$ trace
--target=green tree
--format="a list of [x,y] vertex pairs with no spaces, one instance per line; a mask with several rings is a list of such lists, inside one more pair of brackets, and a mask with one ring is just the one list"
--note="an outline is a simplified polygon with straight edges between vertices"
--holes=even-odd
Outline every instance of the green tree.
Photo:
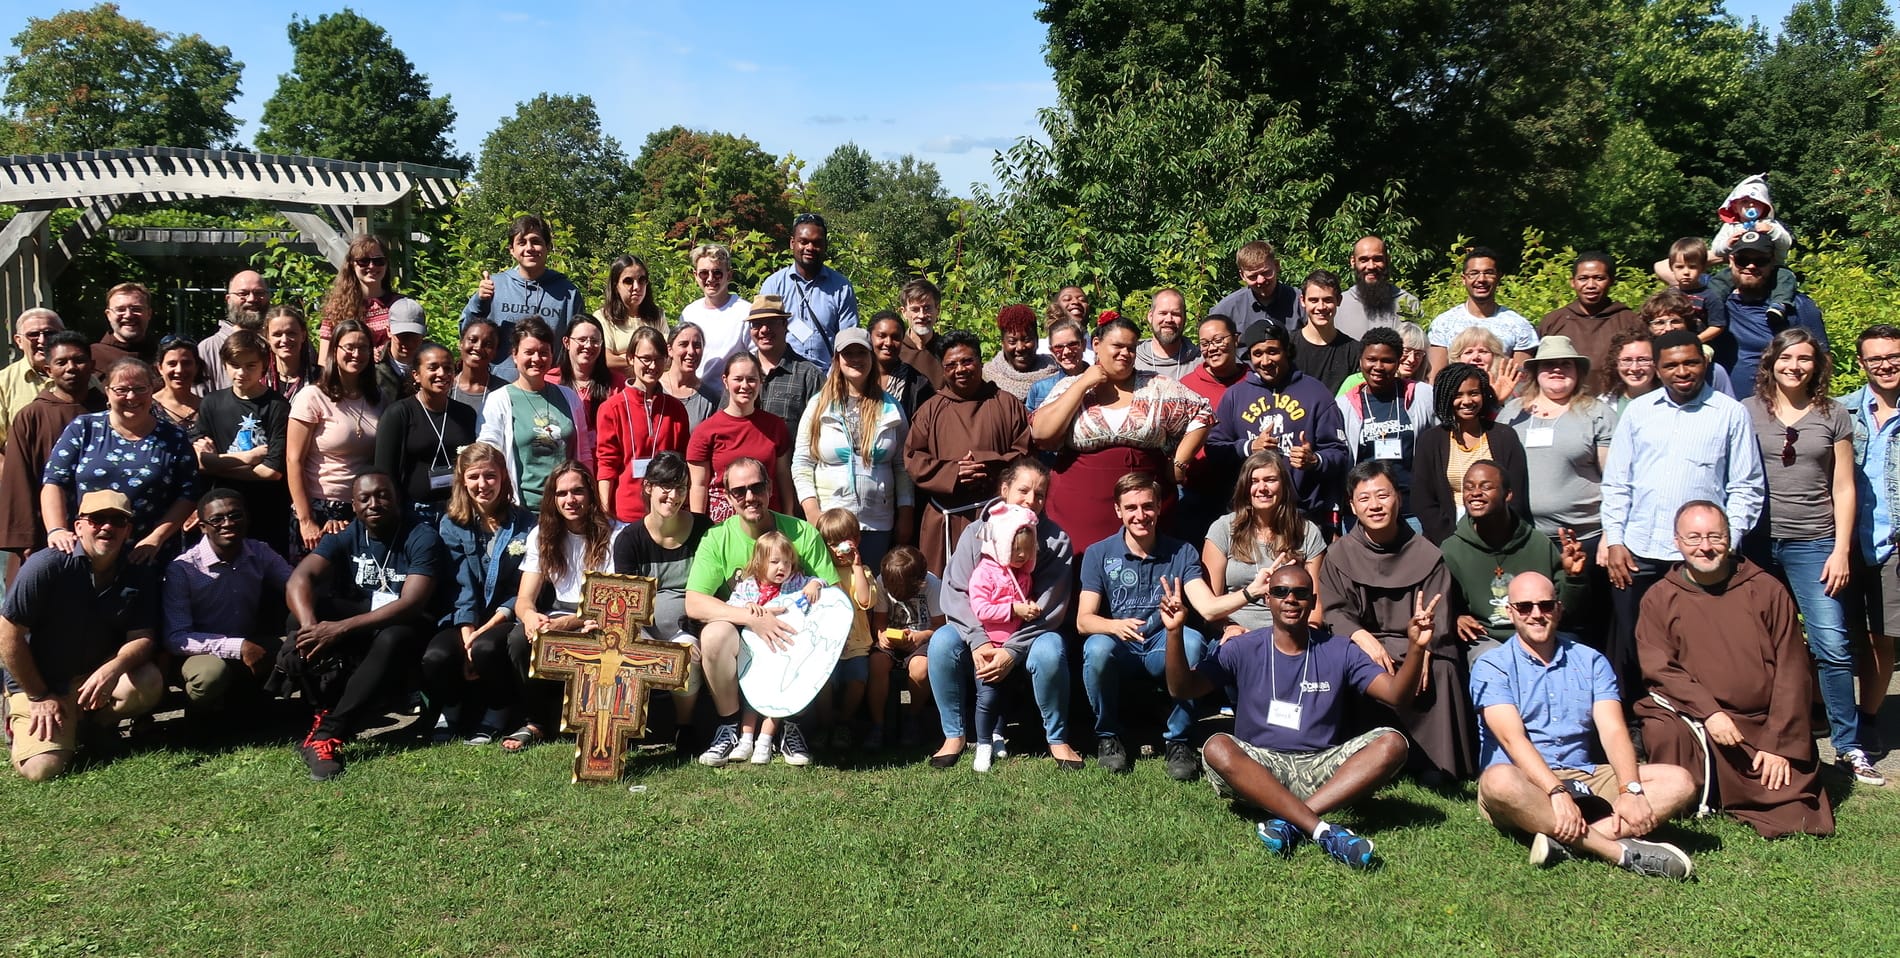
[[26,28],[12,39],[16,52],[0,63],[0,106],[6,109],[15,149],[54,152],[146,146],[209,147],[226,145],[238,126],[228,107],[237,95],[242,64],[232,59],[229,48],[213,45],[196,35],[162,34],[144,23],[123,17],[116,4],[105,3],[85,11],[65,11],[48,18],[28,18]]
[[[1413,223],[1395,211],[1396,194],[1337,193],[1332,178],[1338,155],[1326,134],[1303,126],[1292,109],[1261,96],[1237,96],[1219,63],[1209,60],[1192,79],[1135,81],[1089,110],[1048,109],[1040,117],[1047,140],[1025,139],[1006,152],[996,166],[1002,194],[980,193],[969,209],[967,287],[1009,300],[1039,303],[1065,283],[1090,288],[1097,304],[1120,307],[1153,286],[1181,286],[1192,314],[1239,284],[1230,258],[1236,245],[1266,237],[1280,245],[1288,274],[1321,264],[1338,266],[1354,240],[1367,231],[1380,231],[1402,250]],[[952,255],[964,262],[964,247],[953,246]]]
[[1826,200],[1835,187],[1834,170],[1841,165],[1849,143],[1881,125],[1881,111],[1890,109],[1891,100],[1883,95],[1881,71],[1862,68],[1895,29],[1882,0],[1800,0],[1790,11],[1774,44],[1760,43],[1746,74],[1746,109],[1738,112],[1728,131],[1741,161],[1737,173],[1767,172],[1779,218],[1785,219],[1803,241],[1812,241],[1825,231],[1849,228],[1848,211]]
[[394,44],[385,29],[347,8],[338,13],[322,15],[315,21],[294,17],[287,28],[294,55],[292,72],[280,76],[276,92],[265,103],[256,145],[263,151],[313,155],[353,161],[402,161],[467,169],[468,158],[455,152],[448,136],[457,116],[448,95],[432,96],[428,80]]
[[636,210],[650,213],[672,238],[701,238],[729,232],[759,231],[783,240],[788,237],[791,204],[787,189],[790,172],[786,165],[749,138],[725,133],[696,131],[676,126],[650,134],[633,164]]
[[894,161],[877,161],[853,142],[839,146],[813,172],[808,183],[815,203],[828,216],[832,232],[864,233],[871,257],[897,273],[915,272],[912,263],[934,257],[950,234],[949,217],[954,205],[943,188],[936,166],[908,154]]
[[558,219],[573,231],[574,247],[569,253],[577,262],[590,263],[600,256],[625,213],[624,200],[636,182],[620,143],[602,132],[598,112],[591,97],[543,94],[517,106],[515,114],[503,120],[484,140],[466,221],[481,230],[517,211],[535,212]]

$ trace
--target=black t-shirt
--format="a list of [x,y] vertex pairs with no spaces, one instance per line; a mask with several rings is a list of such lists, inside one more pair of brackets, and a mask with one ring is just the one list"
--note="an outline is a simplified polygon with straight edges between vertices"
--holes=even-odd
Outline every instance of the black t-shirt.
[[426,523],[403,521],[393,543],[373,539],[360,519],[352,521],[344,530],[323,536],[314,552],[330,563],[329,597],[342,605],[369,607],[374,592],[386,591],[399,596],[408,575],[426,575],[433,579],[434,598],[448,601],[432,601],[425,607],[432,610],[453,600],[452,573],[446,551],[435,529]]
[[1324,383],[1329,391],[1336,394],[1346,379],[1358,371],[1361,346],[1358,341],[1342,333],[1327,345],[1312,344],[1302,333],[1297,332],[1292,336],[1295,366],[1302,372]]
[[[290,403],[275,391],[267,390],[254,399],[241,398],[230,388],[211,392],[205,397],[191,433],[191,439],[209,436],[219,454],[230,454],[246,451],[258,445],[266,446],[265,465],[281,472],[286,468],[286,433]],[[231,482],[253,482],[257,480],[233,480],[212,476],[219,487],[228,487]]]
[[390,405],[378,422],[375,463],[394,476],[406,501],[445,505],[451,496],[455,458],[461,449],[474,441],[477,433],[475,411],[467,405],[451,401],[443,413],[429,412],[418,397],[412,396]]
[[[35,552],[23,564],[0,607],[0,615],[27,630],[27,646],[43,681],[54,695],[70,692],[94,670],[117,654],[131,631],[156,632],[159,616],[158,566],[132,566],[120,559],[114,579],[102,588],[94,588],[91,560],[82,553],[74,556],[51,548]],[[22,691],[9,673],[4,679],[7,692]]]
[[687,618],[684,611],[686,586],[692,560],[703,537],[713,524],[708,516],[694,513],[692,528],[678,549],[666,549],[655,541],[642,522],[634,522],[622,529],[613,542],[614,570],[623,574],[651,576],[658,580],[652,631],[658,639],[667,640],[681,633],[696,633],[697,629]]

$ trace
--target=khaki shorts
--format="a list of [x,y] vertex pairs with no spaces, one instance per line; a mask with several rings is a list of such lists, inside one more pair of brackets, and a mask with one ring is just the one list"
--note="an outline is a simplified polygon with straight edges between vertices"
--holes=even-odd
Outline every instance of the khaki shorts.
[[77,705],[77,692],[71,692],[54,698],[59,703],[61,723],[50,739],[41,739],[30,735],[32,701],[23,693],[16,692],[6,696],[7,730],[11,744],[10,749],[11,759],[15,765],[37,756],[53,752],[73,752],[77,745],[81,715]]
[[[1307,799],[1330,779],[1347,760],[1384,734],[1401,734],[1389,727],[1380,727],[1361,734],[1338,746],[1311,752],[1283,752],[1256,746],[1238,739],[1233,739],[1248,756],[1266,768],[1280,783],[1301,800]],[[1242,800],[1202,756],[1207,779],[1218,795],[1227,800]]]
[[[1582,782],[1600,802],[1579,802],[1579,809],[1586,821],[1594,822],[1605,817],[1613,811],[1612,803],[1622,789],[1612,766],[1606,763],[1598,766],[1594,772],[1586,772],[1577,769],[1563,768],[1551,769],[1552,773],[1562,781]],[[1496,827],[1486,803],[1484,794],[1481,789],[1478,795],[1478,810],[1486,822]]]

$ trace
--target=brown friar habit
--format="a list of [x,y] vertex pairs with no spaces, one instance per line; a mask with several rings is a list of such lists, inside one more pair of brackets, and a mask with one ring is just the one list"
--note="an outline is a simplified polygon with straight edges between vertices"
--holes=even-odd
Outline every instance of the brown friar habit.
[[42,391],[17,414],[12,422],[4,455],[4,483],[0,483],[0,548],[11,550],[36,550],[45,546],[45,534],[39,504],[42,473],[54,447],[68,424],[82,414],[106,409],[106,400],[98,390],[89,388],[83,402],[68,402],[49,391]]
[[[1712,745],[1715,785],[1712,803],[1769,838],[1798,833],[1830,835],[1835,826],[1831,803],[1819,784],[1817,751],[1809,733],[1813,672],[1793,599],[1783,585],[1749,560],[1737,556],[1735,570],[1724,586],[1711,590],[1694,584],[1679,564],[1643,597],[1636,633],[1639,658],[1648,691],[1662,696],[1681,714],[1700,721],[1720,710],[1731,718],[1745,741],[1735,748]],[[1704,749],[1684,719],[1646,697],[1635,704],[1649,760],[1688,768],[1700,788],[1706,778]],[[1789,759],[1791,783],[1776,791],[1766,790],[1749,770],[1758,749]]]
[[1428,687],[1409,708],[1396,711],[1399,724],[1430,766],[1461,781],[1476,776],[1476,719],[1469,700],[1464,659],[1452,625],[1451,578],[1438,548],[1400,522],[1396,539],[1382,546],[1367,538],[1362,526],[1337,540],[1327,549],[1319,583],[1326,625],[1337,635],[1346,638],[1362,628],[1375,636],[1398,664],[1410,650],[1406,629],[1417,600],[1443,595],[1436,608]]
[[[931,571],[941,576],[950,551],[976,513],[974,507],[994,497],[1004,465],[1030,452],[1029,416],[1021,400],[986,381],[967,399],[947,390],[939,391],[921,406],[910,426],[903,461],[917,488],[926,492],[919,544]],[[969,452],[989,468],[986,481],[959,484],[958,463]]]

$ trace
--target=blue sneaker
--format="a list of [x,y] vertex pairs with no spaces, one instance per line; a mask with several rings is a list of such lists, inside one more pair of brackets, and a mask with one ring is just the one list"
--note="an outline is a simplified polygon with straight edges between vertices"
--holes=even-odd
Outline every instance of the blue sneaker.
[[1302,836],[1299,830],[1283,819],[1274,818],[1258,824],[1256,829],[1257,837],[1268,850],[1281,857],[1289,857]]
[[1332,857],[1356,869],[1368,869],[1374,864],[1374,847],[1372,842],[1343,827],[1334,825],[1323,838],[1315,840]]

